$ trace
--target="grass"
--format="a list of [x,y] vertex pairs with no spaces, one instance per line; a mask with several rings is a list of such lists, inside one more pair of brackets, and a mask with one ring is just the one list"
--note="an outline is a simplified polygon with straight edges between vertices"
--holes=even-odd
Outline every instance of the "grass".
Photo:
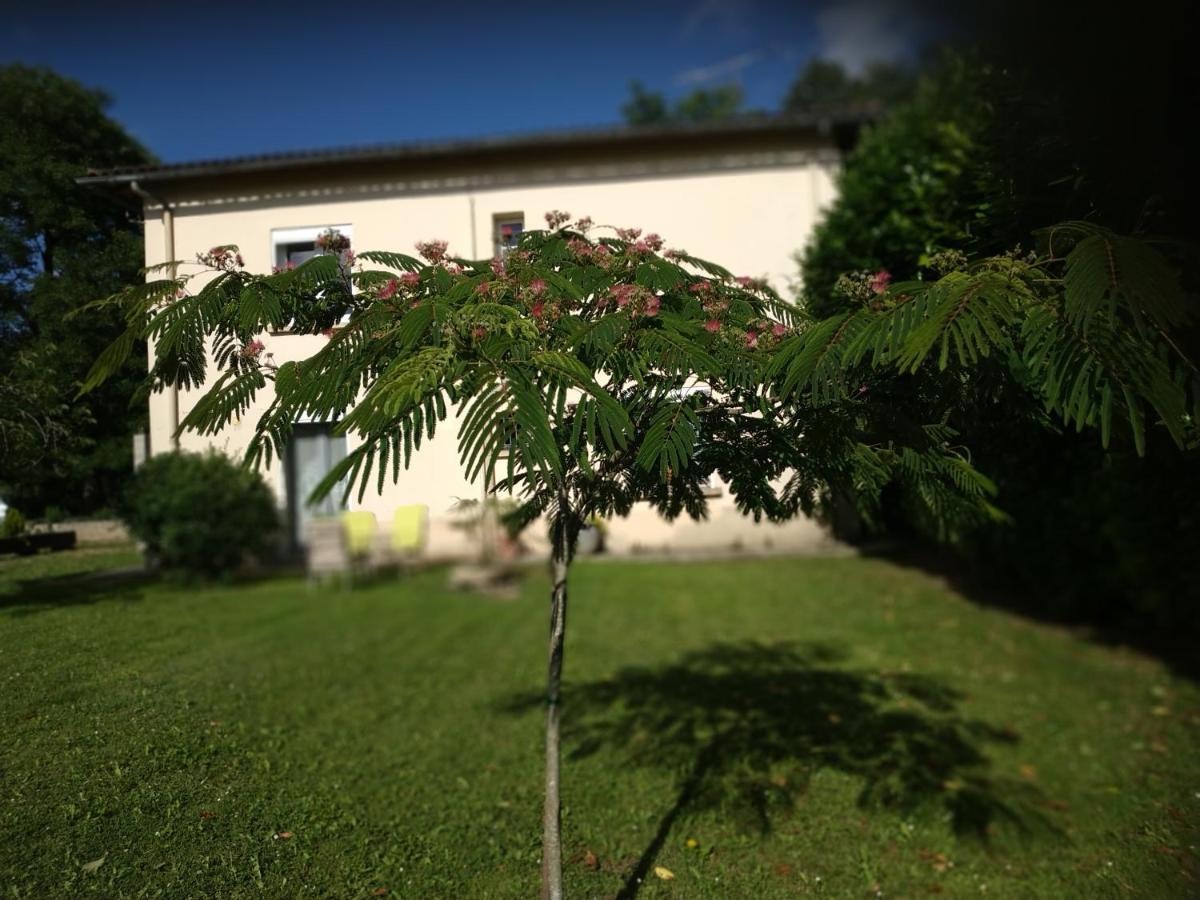
[[[1183,897],[1197,894],[1200,690],[1153,660],[968,602],[932,577],[882,561],[848,558],[667,566],[647,563],[581,563],[574,572],[567,656],[565,797],[566,879],[570,897],[604,897],[640,886],[640,897],[1105,897]],[[297,579],[205,588],[48,576],[131,564],[130,550],[0,560],[0,896],[215,897],[527,897],[537,895],[540,840],[541,715],[536,689],[543,679],[547,583],[531,576],[518,600],[499,601],[448,592],[441,571],[345,592],[309,593]]]

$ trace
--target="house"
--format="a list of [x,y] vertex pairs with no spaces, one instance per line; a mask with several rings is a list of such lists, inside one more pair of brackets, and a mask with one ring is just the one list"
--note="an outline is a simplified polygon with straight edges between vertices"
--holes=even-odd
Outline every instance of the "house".
[[[558,208],[603,224],[640,227],[664,236],[669,245],[718,262],[741,274],[766,278],[785,296],[795,275],[795,255],[834,196],[834,175],[858,125],[854,120],[758,117],[704,125],[604,130],[271,155],[107,171],[80,181],[136,191],[145,202],[146,265],[189,259],[215,245],[237,244],[248,268],[264,271],[312,256],[318,234],[331,227],[350,237],[354,248],[410,251],[418,240],[445,239],[456,254],[480,259],[502,251],[523,229],[541,227],[543,212]],[[797,550],[823,540],[823,530],[806,519],[782,525],[755,524],[739,515],[720,482],[713,480],[709,521],[664,523],[648,507],[608,526],[608,545],[617,552]],[[459,498],[479,498],[481,488],[466,481],[459,465],[454,427],[443,427],[396,482],[354,504],[388,522],[396,506],[421,503],[428,508],[430,552],[447,556],[471,551],[471,538],[455,526],[452,508]],[[333,433],[331,422],[300,422],[283,463],[264,473],[276,491],[294,541],[301,542],[310,518],[336,512],[336,497],[310,508],[303,498],[347,448],[347,438]],[[156,454],[172,449],[175,426],[201,393],[178,389],[150,398],[149,451]],[[185,451],[213,446],[236,456],[245,448],[267,396],[259,406],[215,438],[184,434],[177,441]],[[312,354],[324,337],[269,333],[260,338],[278,363]]]

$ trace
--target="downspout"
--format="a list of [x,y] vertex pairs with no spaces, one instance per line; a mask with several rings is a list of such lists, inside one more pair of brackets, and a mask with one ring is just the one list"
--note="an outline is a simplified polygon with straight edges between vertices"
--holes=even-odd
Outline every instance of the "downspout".
[[[164,247],[169,276],[173,280],[177,275],[175,247],[174,211],[166,201],[144,189],[136,180],[130,182],[131,190],[145,202],[157,204],[162,208],[164,235]],[[168,392],[168,413],[171,447],[177,451],[180,447],[178,432],[179,424],[179,395],[177,385],[172,385]]]

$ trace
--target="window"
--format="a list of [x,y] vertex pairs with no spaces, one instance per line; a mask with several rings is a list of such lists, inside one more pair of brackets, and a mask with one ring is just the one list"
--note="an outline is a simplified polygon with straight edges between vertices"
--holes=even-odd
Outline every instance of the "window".
[[524,228],[524,222],[523,213],[508,213],[494,216],[493,221],[493,233],[494,255],[501,258],[516,247]]
[[285,452],[284,463],[287,513],[292,546],[303,546],[306,540],[308,524],[313,518],[334,515],[345,508],[342,502],[344,483],[340,484],[326,497],[314,504],[307,502],[310,494],[326,475],[346,454],[346,439],[344,435],[333,435],[331,423],[301,422],[296,424]]
[[331,228],[352,240],[352,226],[347,224],[272,230],[272,264],[280,269],[297,266],[320,253],[316,246],[316,240],[319,235]]

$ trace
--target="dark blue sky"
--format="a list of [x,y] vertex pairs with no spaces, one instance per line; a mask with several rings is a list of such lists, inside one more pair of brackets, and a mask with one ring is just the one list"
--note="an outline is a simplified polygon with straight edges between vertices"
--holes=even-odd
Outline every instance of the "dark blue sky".
[[0,61],[45,65],[112,95],[111,114],[165,162],[294,149],[556,129],[618,122],[631,78],[675,97],[697,87],[736,81],[742,85],[750,108],[776,109],[800,66],[814,54],[836,57],[854,68],[869,59],[908,54],[923,28],[890,0],[856,0],[846,3],[743,0],[496,2],[369,2],[197,4],[160,0],[156,3],[27,3],[8,7],[0,37]]

